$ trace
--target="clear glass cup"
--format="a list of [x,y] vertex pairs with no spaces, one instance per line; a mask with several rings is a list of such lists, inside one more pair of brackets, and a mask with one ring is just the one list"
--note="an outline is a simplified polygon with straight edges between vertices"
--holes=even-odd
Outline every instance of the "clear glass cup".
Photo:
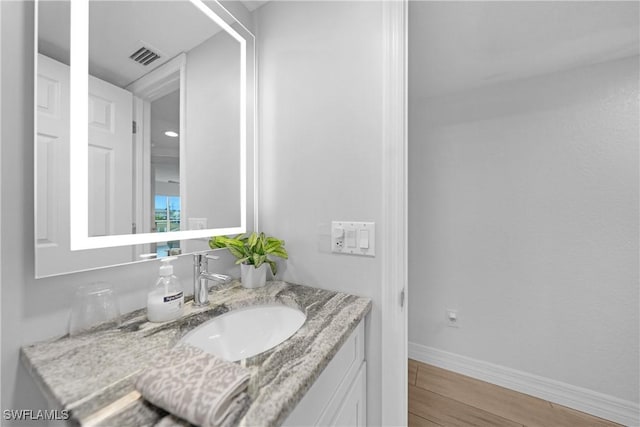
[[76,291],[74,300],[69,320],[69,335],[74,336],[100,325],[102,329],[119,326],[121,322],[121,315],[118,302],[117,297],[112,287],[107,282],[96,282],[80,286]]

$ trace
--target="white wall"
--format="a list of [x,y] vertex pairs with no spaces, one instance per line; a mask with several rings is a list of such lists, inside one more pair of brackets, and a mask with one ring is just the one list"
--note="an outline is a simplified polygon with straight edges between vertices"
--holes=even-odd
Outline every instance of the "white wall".
[[[1,234],[1,339],[1,384],[1,409],[44,409],[45,401],[18,359],[20,346],[64,334],[66,330],[72,295],[76,287],[89,281],[104,280],[113,284],[120,296],[121,310],[125,312],[145,306],[147,290],[157,273],[158,264],[154,262],[125,266],[38,280],[34,280],[33,180],[33,2],[6,2],[0,2],[2,23],[1,52],[2,131],[1,138]],[[192,260],[187,256],[181,258],[176,267],[176,274],[183,279],[186,293],[191,293]],[[219,271],[239,275],[231,257],[223,253],[224,258],[218,261]]]
[[282,276],[287,280],[317,287],[338,290],[372,298],[374,304],[367,335],[368,403],[368,425],[379,425],[381,418],[381,344],[380,339],[381,257],[371,258],[330,254],[329,236],[330,220],[381,221],[382,202],[380,198],[382,156],[382,10],[380,2],[271,1],[256,11],[259,75],[259,102],[261,114],[261,183],[260,226],[262,230],[285,240],[290,257]]
[[[638,56],[627,59],[494,85],[442,97],[425,99],[410,98],[409,140],[410,144],[410,266],[409,341],[442,350],[553,379],[634,402],[639,402],[639,358],[638,141]],[[460,329],[445,327],[446,308],[459,309]]]
[[186,70],[186,143],[185,152],[187,161],[184,173],[188,183],[200,183],[196,186],[187,184],[186,211],[188,218],[208,218],[207,228],[220,228],[240,225],[240,147],[237,142],[240,138],[240,105],[238,96],[240,88],[240,43],[225,32],[221,31],[188,52]]

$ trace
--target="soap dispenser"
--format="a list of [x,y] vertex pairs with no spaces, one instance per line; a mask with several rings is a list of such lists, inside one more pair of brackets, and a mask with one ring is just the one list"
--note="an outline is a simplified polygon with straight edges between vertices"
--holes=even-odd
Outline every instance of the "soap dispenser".
[[177,277],[173,274],[173,265],[170,263],[178,257],[166,257],[161,260],[161,265],[159,271],[159,277],[148,294],[147,303],[147,317],[150,322],[162,322],[174,320],[181,316],[183,311],[184,301],[183,289],[181,284]]

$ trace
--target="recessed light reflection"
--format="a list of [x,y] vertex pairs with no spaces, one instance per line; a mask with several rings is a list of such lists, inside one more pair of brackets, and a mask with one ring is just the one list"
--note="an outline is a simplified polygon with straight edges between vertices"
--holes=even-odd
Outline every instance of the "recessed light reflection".
[[173,131],[165,131],[164,134],[169,137],[174,137],[174,138],[179,136],[179,134],[177,132]]

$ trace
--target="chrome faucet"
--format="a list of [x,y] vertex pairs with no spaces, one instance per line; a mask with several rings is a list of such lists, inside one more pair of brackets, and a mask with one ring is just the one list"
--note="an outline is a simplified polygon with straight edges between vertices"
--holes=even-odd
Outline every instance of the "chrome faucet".
[[208,295],[209,289],[207,282],[212,281],[224,284],[231,282],[232,278],[227,275],[216,273],[212,273],[208,271],[208,260],[216,260],[220,258],[214,255],[210,255],[206,252],[202,252],[194,253],[194,273],[193,277],[194,289],[194,300],[193,305],[197,307],[209,305]]

